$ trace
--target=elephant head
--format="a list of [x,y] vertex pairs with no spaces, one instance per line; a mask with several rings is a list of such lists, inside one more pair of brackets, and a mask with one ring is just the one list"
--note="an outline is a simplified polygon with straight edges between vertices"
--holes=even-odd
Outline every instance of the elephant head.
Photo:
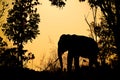
[[97,54],[99,53],[99,49],[97,44],[93,39],[88,37],[75,35],[64,34],[62,35],[61,36],[58,42],[58,56],[61,68],[61,70],[63,69],[62,54],[66,51],[68,51],[67,62],[67,70],[71,70],[72,62],[73,57],[75,60],[75,61],[74,65],[76,69],[78,69],[79,63],[79,56],[80,56],[84,57],[89,58],[90,62],[93,63],[97,61]]
[[[58,44],[58,57],[60,62],[61,70],[63,68],[62,55],[64,52],[68,50],[69,44],[69,40],[70,36],[69,35],[67,36],[63,34],[60,38]],[[68,42],[67,43],[67,41],[68,41]]]

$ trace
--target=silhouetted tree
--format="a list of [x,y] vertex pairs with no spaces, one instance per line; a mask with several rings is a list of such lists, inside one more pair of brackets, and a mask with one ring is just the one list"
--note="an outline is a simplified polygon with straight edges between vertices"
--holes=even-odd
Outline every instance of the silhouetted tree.
[[[102,41],[102,45],[105,47],[101,49],[105,49],[102,51],[109,53],[117,53],[119,57],[120,53],[120,43],[119,45],[120,38],[120,34],[119,36],[120,32],[120,26],[119,28],[120,22],[120,4],[119,0],[88,0],[89,3],[91,7],[100,7],[101,10],[103,14],[104,18],[102,18],[103,20],[102,24],[101,22],[101,27],[97,27],[99,28],[99,31],[96,27],[96,31],[97,29],[99,34],[100,40],[101,43]],[[116,50],[117,48],[117,52]]]
[[120,34],[119,36],[120,32],[120,26],[119,28],[120,22],[120,4],[119,0],[88,0],[88,2],[89,2],[91,7],[96,7],[96,6],[100,7],[101,10],[103,14],[108,25],[108,29],[113,31],[113,34],[115,38],[115,44],[117,48],[118,53],[120,53],[120,43],[119,45],[120,38]]
[[37,12],[37,8],[35,6],[39,4],[38,0],[16,0],[12,3],[13,7],[13,8],[8,11],[8,14],[7,23],[3,24],[2,29],[2,30],[7,37],[8,39],[13,41],[13,45],[16,45],[18,49],[18,53],[20,64],[19,64],[22,68],[23,64],[22,65],[23,61],[22,63],[23,60],[23,56],[24,54],[23,47],[24,43],[26,43],[30,40],[31,41],[36,38],[39,33],[38,24],[40,21],[39,17],[40,17],[38,13]]
[[115,54],[116,52],[115,41],[114,37],[113,32],[110,28],[109,30],[108,24],[103,14],[102,14],[101,18],[98,19],[100,19],[100,23],[98,23],[97,19],[98,7],[97,6],[95,7],[91,7],[92,12],[93,16],[93,20],[90,24],[88,21],[86,16],[85,15],[85,20],[89,27],[90,34],[90,38],[91,37],[97,41],[100,49],[100,53],[99,56],[100,62],[102,65],[106,65],[106,59],[109,59],[110,56]]
[[99,37],[98,46],[99,44],[100,52],[99,56],[100,58],[103,66],[104,64],[105,66],[106,61],[105,61],[109,56],[117,53],[117,51],[115,43],[115,39],[113,33],[113,32],[108,26],[108,24],[106,20],[105,21],[105,17],[101,17],[101,22],[97,25],[93,27],[95,35],[98,37]]

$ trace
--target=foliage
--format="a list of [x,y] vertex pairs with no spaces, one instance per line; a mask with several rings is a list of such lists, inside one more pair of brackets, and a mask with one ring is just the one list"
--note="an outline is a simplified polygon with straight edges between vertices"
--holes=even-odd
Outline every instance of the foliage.
[[[67,0],[48,0],[52,3],[50,4],[61,8],[64,7],[65,7],[66,3]],[[81,2],[86,1],[84,0],[78,0]]]
[[2,47],[7,46],[9,45],[4,41],[3,42],[3,38],[1,36],[0,38],[0,48],[4,48]]
[[102,17],[103,21],[101,24],[101,27],[97,27],[99,28],[99,30],[97,28],[96,30],[98,30],[98,31],[97,32],[101,33],[97,35],[101,35],[100,43],[102,43],[102,45],[103,45],[101,49],[102,49],[104,56],[103,54],[102,58],[103,57],[107,54],[104,54],[105,53],[111,54],[112,53],[117,53],[118,58],[117,60],[118,62],[116,63],[115,61],[114,64],[119,66],[120,63],[119,62],[120,58],[119,60],[120,56],[120,43],[119,45],[120,41],[119,43],[120,39],[120,34],[119,36],[120,32],[120,25],[119,27],[120,23],[120,4],[119,0],[88,0],[89,3],[91,7],[99,7],[101,10],[104,17],[103,19]]
[[18,57],[16,54],[17,51],[16,50],[18,49],[14,48],[8,48],[6,49],[5,49],[3,53],[0,55],[0,66],[7,66],[11,67],[9,66],[16,67],[18,65],[18,61],[19,62],[17,57]]
[[16,0],[13,4],[14,5],[12,10],[11,8],[9,11],[9,12],[7,20],[7,24],[6,22],[3,26],[3,29],[2,29],[5,34],[8,38],[9,40],[13,40],[14,42],[14,44],[18,44],[20,43],[27,42],[29,40],[35,39],[37,35],[38,33],[39,35],[38,24],[40,20],[39,19],[39,14],[37,14],[37,8],[34,9],[33,7],[38,4],[40,3],[37,1],[33,3],[32,0],[28,1],[30,0],[23,0],[25,1],[20,0]]
[[115,44],[117,48],[118,53],[120,53],[120,47],[119,43],[120,39],[120,34],[119,36],[120,32],[120,26],[119,28],[120,22],[120,4],[119,0],[89,0],[89,5],[90,3],[91,7],[95,7],[93,6],[97,7],[96,6],[100,7],[101,10],[103,14],[108,25],[108,29],[113,31],[113,35],[115,39]]
[[20,58],[19,60],[21,63],[22,66],[22,61],[24,53],[23,50],[23,44],[28,42],[29,40],[31,41],[36,38],[38,34],[40,34],[39,32],[38,25],[40,21],[39,17],[40,17],[38,13],[37,12],[37,8],[34,7],[39,4],[38,0],[16,0],[12,3],[13,7],[13,8],[8,11],[8,14],[7,23],[4,23],[2,27],[2,30],[7,37],[11,42],[11,40],[13,41],[13,45],[16,45],[18,49],[18,55]]
[[[8,4],[2,0],[0,0],[0,8],[1,6],[0,13],[0,20],[2,18],[5,11],[8,6]],[[5,49],[6,48],[4,47],[9,45],[4,41],[3,40],[3,39],[0,35],[0,56],[2,52],[3,53]],[[2,25],[0,22],[0,27]]]
[[[107,15],[108,14],[110,14],[109,11],[108,12],[105,12],[106,14],[103,13],[101,17],[101,23],[99,24],[95,23],[98,22],[94,20],[94,22],[91,22],[90,26],[92,26],[92,32],[94,32],[96,37],[100,37],[99,38],[98,44],[100,48],[100,52],[99,56],[102,62],[100,62],[104,65],[105,64],[107,59],[108,59],[109,59],[109,62],[108,61],[108,65],[113,59],[110,59],[108,58],[110,58],[110,56],[115,54],[117,53],[117,49],[114,35],[113,28],[110,27],[112,26],[111,23],[109,21],[111,17],[109,16],[110,17],[108,20]],[[96,8],[95,9],[99,7],[101,7],[99,5],[103,4],[105,2],[103,2],[100,4],[99,0],[93,1],[95,0],[88,0],[89,3],[92,9]],[[102,6],[101,6],[102,7],[107,9],[108,8],[108,11],[109,9],[110,11],[109,7],[110,8],[110,6],[107,5],[111,5],[112,4],[107,4],[109,1],[107,2],[106,0],[106,4]],[[113,10],[114,13],[114,8],[112,5],[111,8],[112,11]],[[95,19],[95,17],[97,15],[93,15]],[[108,6],[108,7],[103,7],[103,6]],[[114,61],[115,60],[116,60],[118,59],[114,59]],[[111,1],[110,3],[112,3]]]
[[0,37],[0,47],[3,47],[8,45],[5,41],[4,42],[2,37]]
[[0,39],[0,57],[2,53],[4,53],[6,45],[7,47],[8,45],[5,41],[4,42],[2,37],[1,36]]
[[[5,10],[8,6],[9,5],[5,2],[1,0],[0,1],[0,3],[2,7],[0,9],[0,17],[1,19],[3,15],[5,11]],[[0,39],[0,54],[2,50],[1,49],[5,46],[7,46],[7,44],[4,40],[3,42],[3,38],[1,36]]]
[[[100,58],[102,66],[103,65],[105,65],[107,59],[109,59],[111,55],[113,55],[117,53],[117,49],[115,43],[115,39],[113,33],[113,32],[108,26],[108,24],[106,20],[105,21],[105,17],[102,17],[101,20],[100,24],[99,24],[95,26],[91,23],[94,27],[93,26],[93,30],[96,36],[99,37],[98,46],[99,44],[100,52],[99,56]],[[108,63],[109,65],[110,61],[110,59]]]
[[[20,66],[19,57],[17,53],[19,53],[16,51],[18,51],[16,47],[12,48],[4,48],[4,49],[0,55],[0,66],[13,67],[19,67]],[[30,53],[27,54],[29,55],[23,55],[23,67],[26,67],[26,63],[27,64],[29,60],[33,60],[35,58],[34,54],[30,52]],[[22,50],[25,52],[27,52],[27,50]]]
[[51,3],[51,5],[55,5],[59,7],[60,7],[60,8],[65,6],[65,2],[66,0],[65,1],[61,0],[49,0]]
[[1,4],[0,13],[0,19],[2,17],[5,11],[5,10],[8,6],[8,4],[2,0],[0,0],[0,6]]
[[33,53],[32,52],[28,53],[26,56],[25,54],[23,58],[24,62],[23,66],[26,67],[27,67],[27,64],[29,60],[31,60],[35,59],[35,57]]

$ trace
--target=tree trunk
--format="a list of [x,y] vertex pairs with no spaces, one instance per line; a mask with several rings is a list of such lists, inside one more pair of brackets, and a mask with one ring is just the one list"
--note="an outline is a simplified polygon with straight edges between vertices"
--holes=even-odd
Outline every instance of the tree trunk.
[[23,67],[23,57],[22,59],[23,51],[23,45],[22,44],[18,44],[18,55],[19,61],[18,65],[19,67]]

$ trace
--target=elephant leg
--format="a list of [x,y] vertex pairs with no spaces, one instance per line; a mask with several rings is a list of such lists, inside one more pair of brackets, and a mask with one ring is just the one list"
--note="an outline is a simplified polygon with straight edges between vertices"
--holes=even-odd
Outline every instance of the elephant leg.
[[68,72],[71,72],[72,70],[72,65],[73,57],[72,52],[68,51],[67,62],[67,68]]
[[75,56],[74,59],[74,61],[75,71],[79,71],[79,56]]
[[96,67],[97,65],[97,58],[90,58],[89,63],[90,68]]
[[63,66],[62,55],[60,54],[58,54],[60,64],[61,70],[62,72]]
[[93,63],[95,68],[98,68],[99,66],[98,61],[97,63],[97,58],[94,58],[94,59]]
[[93,66],[93,62],[94,62],[92,58],[90,58],[89,61],[89,67],[91,68]]

